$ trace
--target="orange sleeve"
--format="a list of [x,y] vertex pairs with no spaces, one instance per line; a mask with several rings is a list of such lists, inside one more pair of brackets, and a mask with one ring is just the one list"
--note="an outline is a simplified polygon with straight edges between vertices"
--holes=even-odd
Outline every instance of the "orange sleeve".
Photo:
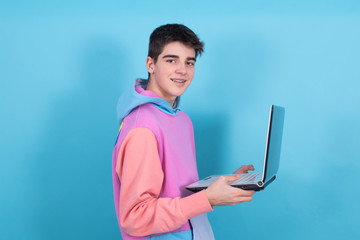
[[116,171],[120,180],[121,184],[119,207],[120,223],[124,231],[133,236],[144,236],[152,234],[168,232],[176,229],[185,224],[188,219],[203,213],[209,212],[213,209],[208,200],[205,191],[198,192],[187,197],[183,198],[178,197],[174,198],[159,198],[159,196],[164,178],[164,174],[162,170],[158,152],[157,140],[151,130],[146,128],[135,128],[130,131],[125,138],[119,151],[116,167]]

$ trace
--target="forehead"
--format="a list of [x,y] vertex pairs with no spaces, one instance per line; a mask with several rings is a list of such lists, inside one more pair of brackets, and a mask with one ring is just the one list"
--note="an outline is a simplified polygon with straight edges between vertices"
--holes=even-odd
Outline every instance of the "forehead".
[[168,54],[174,55],[188,57],[195,57],[195,49],[186,45],[185,45],[182,43],[177,41],[175,42],[171,42],[165,45],[160,55],[170,55]]

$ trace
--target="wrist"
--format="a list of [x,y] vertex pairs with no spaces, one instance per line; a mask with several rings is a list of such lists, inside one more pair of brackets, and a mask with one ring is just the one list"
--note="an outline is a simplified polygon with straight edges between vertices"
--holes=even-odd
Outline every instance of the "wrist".
[[207,197],[209,202],[212,207],[214,206],[211,196],[211,194],[209,190],[209,188],[205,189],[206,198]]

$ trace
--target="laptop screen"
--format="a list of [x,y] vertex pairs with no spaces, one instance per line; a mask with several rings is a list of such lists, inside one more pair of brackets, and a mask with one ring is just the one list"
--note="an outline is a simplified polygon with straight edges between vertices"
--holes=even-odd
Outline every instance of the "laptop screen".
[[264,183],[276,175],[279,167],[280,156],[281,150],[281,146],[283,131],[284,120],[285,110],[283,107],[273,105],[271,106],[270,115],[269,126],[267,139],[267,143],[265,156],[264,167],[264,177],[263,181]]

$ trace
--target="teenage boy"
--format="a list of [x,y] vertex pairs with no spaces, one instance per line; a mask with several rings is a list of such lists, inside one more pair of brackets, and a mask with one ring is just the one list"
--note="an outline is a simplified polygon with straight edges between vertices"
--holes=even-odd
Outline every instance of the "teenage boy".
[[[220,178],[207,189],[193,194],[185,189],[187,185],[198,180],[195,152],[193,126],[188,116],[178,108],[180,97],[191,83],[194,76],[196,57],[203,52],[203,44],[192,30],[183,25],[177,24],[168,24],[156,28],[150,37],[149,50],[146,65],[149,75],[148,80],[137,80],[133,91],[125,93],[119,100],[118,109],[118,114],[121,124],[120,130],[113,154],[113,174],[115,207],[119,225],[124,240],[163,239],[214,239],[213,233],[207,217],[206,213],[213,210],[213,206],[232,205],[246,201],[251,201],[254,191],[247,191],[229,186],[228,182],[235,181],[239,177],[231,176],[225,176]],[[235,173],[244,173],[253,169],[252,165],[246,165],[238,169]]]

